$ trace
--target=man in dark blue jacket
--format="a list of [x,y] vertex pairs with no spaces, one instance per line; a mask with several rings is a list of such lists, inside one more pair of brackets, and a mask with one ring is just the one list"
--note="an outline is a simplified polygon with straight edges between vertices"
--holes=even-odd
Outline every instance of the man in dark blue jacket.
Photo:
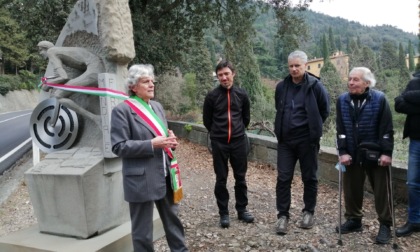
[[306,71],[307,55],[301,51],[294,51],[288,57],[288,62],[289,74],[284,80],[277,84],[275,94],[275,104],[277,112],[275,119],[275,132],[278,141],[277,156],[277,168],[278,172],[276,190],[277,219],[276,230],[277,234],[282,235],[286,234],[287,230],[291,200],[291,185],[297,160],[299,160],[304,188],[304,196],[303,194],[304,207],[302,211],[303,216],[300,225],[301,228],[308,229],[312,228],[314,224],[314,214],[316,203],[318,182],[317,175],[317,171],[318,167],[317,160],[319,148],[319,143],[322,132],[323,123],[329,115],[329,100],[327,92],[320,80]]
[[216,175],[216,180],[214,192],[219,210],[220,220],[221,227],[225,228],[229,227],[230,223],[228,206],[229,194],[226,187],[228,174],[228,160],[230,160],[235,180],[235,196],[236,202],[235,207],[238,214],[238,219],[245,222],[250,223],[254,221],[254,217],[246,208],[248,203],[246,177],[247,167],[247,153],[248,143],[245,131],[250,121],[250,102],[247,94],[245,90],[234,85],[235,70],[232,64],[228,61],[221,61],[216,67],[216,72],[220,85],[206,95],[203,107],[203,121],[205,126],[210,134],[212,150],[214,170]]
[[410,141],[409,146],[409,151],[407,175],[408,199],[408,218],[406,224],[396,230],[396,236],[408,236],[415,232],[420,232],[420,132],[419,128],[420,122],[420,72],[417,72],[412,80],[408,84],[406,88],[401,95],[395,98],[395,109],[397,112],[407,114],[404,129],[403,138],[409,137]]
[[357,67],[350,70],[348,81],[348,92],[343,93],[338,99],[336,106],[337,115],[336,119],[337,145],[340,163],[346,166],[346,171],[343,175],[343,186],[345,206],[345,214],[346,222],[336,227],[336,231],[343,234],[362,231],[363,201],[365,180],[367,176],[371,185],[375,201],[375,207],[380,225],[376,241],[379,245],[388,243],[391,237],[390,227],[392,223],[391,212],[391,203],[389,191],[389,184],[390,176],[388,168],[392,162],[393,142],[394,144],[393,133],[392,114],[384,93],[373,89],[376,83],[373,73],[367,67]]

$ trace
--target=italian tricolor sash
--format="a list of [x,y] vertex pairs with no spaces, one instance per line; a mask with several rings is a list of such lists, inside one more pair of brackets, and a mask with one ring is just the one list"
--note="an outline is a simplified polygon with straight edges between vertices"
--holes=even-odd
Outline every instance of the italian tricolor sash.
[[[124,101],[127,104],[139,115],[141,119],[145,121],[153,130],[156,136],[168,136],[168,131],[166,127],[161,120],[146,102],[136,96],[131,96],[130,98]],[[171,180],[171,184],[174,194],[174,203],[179,203],[183,197],[182,185],[181,180],[180,173],[180,169],[176,159],[175,152],[170,148],[165,148],[164,150],[168,155],[170,159],[170,167],[169,171]]]

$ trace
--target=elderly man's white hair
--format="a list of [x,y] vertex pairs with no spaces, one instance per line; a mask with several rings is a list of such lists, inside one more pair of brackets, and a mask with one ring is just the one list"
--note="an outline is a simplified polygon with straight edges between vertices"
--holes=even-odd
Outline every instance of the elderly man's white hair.
[[140,78],[147,77],[154,79],[154,68],[152,65],[148,64],[137,64],[131,66],[128,71],[128,75],[126,81],[126,87],[127,91],[130,96],[135,94],[132,91],[132,89],[137,83]]
[[308,59],[307,54],[305,52],[298,50],[296,50],[289,54],[288,59],[289,60],[297,58],[301,59],[304,62],[302,63],[307,63]]
[[355,72],[361,72],[362,74],[362,78],[364,81],[369,83],[369,87],[375,87],[376,83],[376,80],[374,75],[371,71],[371,70],[365,67],[355,67],[348,73],[351,74]]

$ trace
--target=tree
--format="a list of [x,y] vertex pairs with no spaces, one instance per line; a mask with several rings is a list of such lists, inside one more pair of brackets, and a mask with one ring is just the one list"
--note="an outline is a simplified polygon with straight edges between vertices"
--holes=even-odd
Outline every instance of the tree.
[[[24,66],[26,61],[29,56],[27,49],[27,43],[25,37],[25,33],[21,32],[18,23],[13,19],[8,11],[4,8],[0,8],[0,50],[2,53],[2,57],[3,65],[7,66],[10,65],[16,75],[18,72],[18,68]],[[1,74],[4,74],[4,66],[3,66]]]
[[398,69],[399,67],[399,62],[398,58],[396,45],[392,42],[390,41],[384,41],[382,45],[380,53],[381,64],[381,68],[386,69]]
[[0,6],[3,6],[10,11],[11,15],[19,24],[20,28],[26,32],[26,37],[29,44],[28,48],[31,53],[36,52],[37,50],[36,46],[39,41],[45,40],[55,42],[59,35],[67,20],[67,18],[74,6],[77,0],[39,0],[35,1],[19,0],[0,0]]
[[[194,95],[192,95],[192,105],[196,107],[202,107],[206,93],[213,88],[213,65],[211,61],[210,53],[205,43],[204,38],[195,38],[189,51],[186,58],[187,63],[188,67],[184,71],[187,73],[194,74]],[[188,80],[186,84],[189,84]]]
[[251,39],[254,34],[252,27],[252,25],[256,17],[256,6],[248,5],[246,4],[247,0],[240,0],[238,1],[227,1],[221,5],[220,14],[220,22],[224,24],[220,26],[220,28],[224,36],[224,41],[223,41],[225,50],[224,53],[226,59],[231,61],[237,66],[236,77],[236,81],[238,85],[243,87],[248,93],[252,102],[256,101],[256,97],[261,95],[262,89],[260,77],[260,73],[256,58],[253,51],[253,44]]
[[305,23],[301,12],[305,11],[309,3],[313,0],[304,0],[293,6],[292,1],[286,0],[268,0],[269,5],[274,9],[278,23],[278,27],[275,48],[275,53],[281,75],[285,75],[287,72],[287,56],[293,51],[299,48],[302,43],[308,39],[309,35],[308,27]]
[[331,111],[329,116],[327,120],[324,124],[325,126],[323,131],[327,132],[335,129],[335,124],[336,110],[335,105],[338,98],[340,94],[347,90],[346,89],[340,76],[340,75],[333,64],[329,60],[325,61],[324,65],[321,69],[320,73],[320,77],[328,92],[331,106],[330,107]]
[[360,59],[359,64],[361,66],[367,67],[368,68],[374,73],[378,71],[377,61],[376,60],[376,56],[372,49],[366,46],[363,46],[360,53],[359,58]]
[[329,46],[329,55],[331,55],[337,51],[337,50],[334,37],[332,30],[331,26],[330,28],[329,26],[329,40],[328,38]]
[[278,79],[278,67],[276,59],[272,53],[272,49],[270,49],[266,43],[260,38],[258,38],[254,40],[254,45],[253,50],[256,56],[259,67],[260,65],[261,76],[273,79]]
[[349,66],[351,70],[353,67],[357,67],[360,66],[360,57],[361,53],[360,52],[361,50],[357,43],[352,39],[351,39],[348,44],[348,49],[349,61]]
[[215,3],[212,1],[188,0],[179,0],[175,1],[167,0],[153,0],[147,1],[137,0],[133,0],[128,3],[131,10],[134,33],[134,38],[135,48],[137,52],[134,62],[141,63],[152,63],[155,67],[158,74],[172,69],[185,63],[180,61],[184,53],[188,51],[192,44],[191,38],[198,38],[203,36],[204,30],[212,24],[212,18],[217,16],[214,8]]
[[398,89],[401,93],[404,89],[406,84],[410,79],[410,74],[406,64],[406,54],[401,43],[400,42],[399,47],[398,61],[399,67],[399,78]]
[[324,34],[322,38],[322,56],[324,60],[324,65],[328,60],[329,62],[329,56],[331,55],[330,52],[329,47],[330,49],[329,45],[326,35]]
[[206,39],[207,47],[209,51],[210,55],[210,59],[213,66],[216,66],[217,62],[215,47],[211,37],[210,36],[206,36]]
[[415,67],[414,60],[414,48],[413,48],[411,40],[410,39],[409,44],[407,49],[409,57],[408,61],[409,65],[409,71],[414,71]]
[[339,36],[335,37],[338,38],[336,40],[337,46],[337,50],[341,52],[343,50],[342,45],[341,37]]

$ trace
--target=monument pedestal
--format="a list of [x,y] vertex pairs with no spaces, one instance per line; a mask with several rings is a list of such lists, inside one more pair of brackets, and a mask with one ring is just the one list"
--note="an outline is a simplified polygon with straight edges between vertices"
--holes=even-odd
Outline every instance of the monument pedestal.
[[25,177],[34,211],[37,218],[40,232],[44,233],[85,239],[105,232],[128,221],[129,217],[128,205],[124,200],[122,182],[121,159],[104,159],[101,149],[86,147],[80,147],[48,154],[43,160],[25,173]]
[[[131,222],[129,221],[104,233],[87,239],[78,239],[70,237],[65,237],[40,233],[37,225],[19,231],[0,238],[0,251],[15,252],[76,252],[129,252],[133,252],[133,249],[131,237]],[[154,241],[164,236],[164,230],[156,209],[155,209],[153,221],[154,227],[153,237]]]

